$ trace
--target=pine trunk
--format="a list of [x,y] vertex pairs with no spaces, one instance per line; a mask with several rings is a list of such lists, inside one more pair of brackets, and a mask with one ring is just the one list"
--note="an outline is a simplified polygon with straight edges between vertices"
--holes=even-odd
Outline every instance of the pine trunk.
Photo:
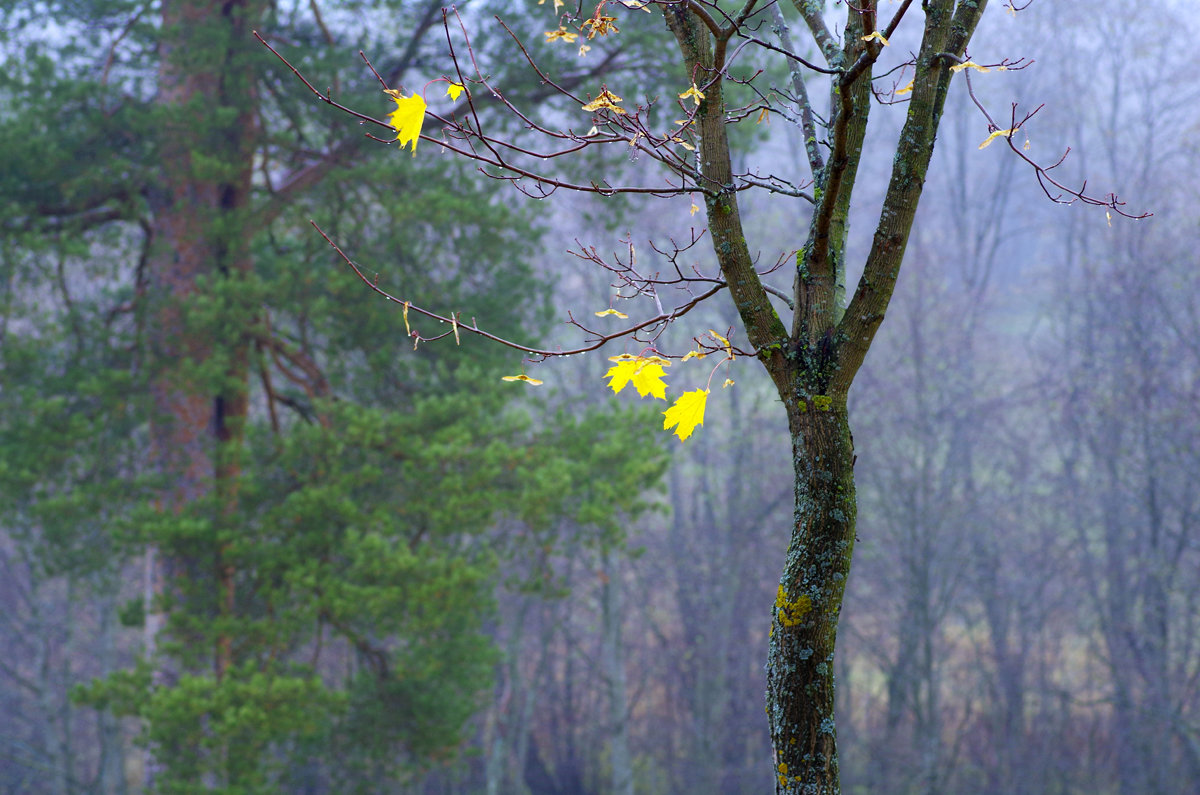
[[[167,544],[147,551],[147,653],[153,655],[166,620],[160,605],[178,576],[211,576],[215,581],[213,605],[201,606],[231,617],[235,604],[235,568],[229,560],[224,524],[236,508],[241,439],[247,411],[247,378],[253,309],[244,305],[243,283],[250,270],[248,216],[256,130],[250,29],[261,10],[255,0],[218,3],[207,0],[173,0],[163,3],[157,102],[162,114],[162,175],[150,193],[153,247],[147,262],[147,335],[154,374],[152,389],[156,410],[152,425],[155,462],[167,484],[162,508],[178,512],[197,500],[216,497],[211,548],[198,558],[183,559]],[[225,634],[210,641],[213,672],[220,679],[232,663],[232,639]],[[155,681],[162,687],[171,678],[162,659],[155,659]],[[162,771],[152,757],[147,766],[147,785]]]

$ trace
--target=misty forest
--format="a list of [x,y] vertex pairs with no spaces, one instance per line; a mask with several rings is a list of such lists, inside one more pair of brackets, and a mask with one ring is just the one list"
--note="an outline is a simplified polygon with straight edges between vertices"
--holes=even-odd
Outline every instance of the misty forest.
[[1200,792],[1200,94],[1193,2],[1169,0],[433,0],[0,0],[0,795],[291,795],[1183,795]]

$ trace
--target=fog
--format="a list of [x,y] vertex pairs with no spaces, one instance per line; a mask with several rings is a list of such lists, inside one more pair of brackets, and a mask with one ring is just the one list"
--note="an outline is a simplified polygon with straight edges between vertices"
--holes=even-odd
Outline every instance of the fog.
[[[1028,67],[971,76],[976,98],[1003,123],[1041,107],[1013,139],[1059,181],[1095,196],[1118,193],[1132,219],[1067,198],[1001,143],[979,149],[990,128],[959,79],[954,84],[895,296],[849,399],[857,462],[858,541],[838,635],[837,702],[842,791],[853,795],[1172,794],[1200,791],[1200,293],[1198,289],[1200,68],[1185,4],[1037,1],[1015,14],[990,6],[969,53],[978,62],[1025,59]],[[455,353],[452,339],[427,344],[371,395],[417,402],[422,377],[452,389],[438,355],[493,357],[546,383],[523,409],[533,430],[514,431],[537,451],[542,432],[590,409],[643,407],[607,425],[621,474],[605,468],[603,444],[564,454],[562,481],[612,512],[597,521],[584,511],[524,516],[541,491],[493,515],[464,496],[398,495],[381,508],[437,526],[457,505],[483,528],[446,543],[495,564],[478,588],[488,653],[478,652],[483,696],[464,710],[458,734],[399,775],[364,765],[359,792],[695,795],[773,792],[775,781],[763,698],[768,634],[795,505],[787,423],[774,388],[753,357],[740,357],[717,372],[703,425],[684,443],[660,429],[663,408],[605,388],[607,357],[631,350],[619,340],[596,354],[521,363],[507,352]],[[9,411],[0,462],[0,565],[0,793],[141,792],[148,762],[141,718],[106,709],[120,694],[86,698],[78,688],[141,660],[151,639],[142,606],[149,564],[128,505],[155,489],[133,477],[148,433],[131,405],[96,397],[98,423],[134,446],[46,469],[31,460],[55,411],[18,423],[12,413],[47,381],[32,376],[37,347],[14,347],[75,317],[50,283],[21,273],[43,249],[8,224],[0,390]],[[662,261],[651,246],[702,229],[685,196],[614,203],[559,193],[538,203],[496,183],[494,205],[534,202],[544,232],[534,251],[512,255],[550,285],[544,346],[573,347],[584,336],[567,322],[612,304],[611,276],[568,252],[587,245],[609,254],[633,241],[647,269]],[[864,161],[847,262],[862,262],[886,183],[903,108],[879,108],[878,146]],[[810,206],[780,196],[753,196],[742,206],[748,229],[781,248],[755,252],[766,265],[801,245]],[[117,233],[61,256],[80,269],[75,297],[96,298],[135,268],[135,248]],[[313,636],[286,651],[328,680],[370,668],[369,629],[336,640]],[[322,761],[304,769],[290,740],[269,750],[287,770],[245,792],[332,792]],[[733,304],[722,295],[671,326],[659,345],[683,351],[695,336],[737,328]],[[751,145],[784,163],[804,159],[799,133],[777,119]],[[446,435],[422,436],[422,421],[377,427],[399,439],[391,460],[452,443]],[[329,369],[330,396],[367,388],[351,367],[373,368],[370,344]],[[413,483],[440,465],[461,474],[493,454],[432,452],[413,463]],[[378,632],[397,640],[454,631],[416,620]],[[675,364],[671,389],[701,387],[709,369]],[[254,391],[249,412],[259,427],[287,426]],[[323,428],[318,386],[289,397]],[[435,613],[448,593],[441,585],[403,595]],[[245,488],[264,507],[281,482],[264,476]],[[38,512],[73,501],[66,532]],[[354,315],[357,287],[330,293],[343,314]],[[300,370],[299,359],[263,348],[254,356]],[[716,267],[705,246],[686,252],[700,272]],[[368,527],[373,480],[353,497]],[[188,792],[229,789],[200,773]],[[391,330],[408,351],[398,307],[391,307]],[[782,293],[791,290],[791,269],[767,277]],[[665,473],[627,463],[665,456]],[[130,478],[123,494],[87,487]],[[527,464],[502,459],[495,481]],[[386,209],[416,229],[421,213]],[[112,287],[113,301],[134,300],[136,289]],[[44,482],[56,471],[77,480]]]

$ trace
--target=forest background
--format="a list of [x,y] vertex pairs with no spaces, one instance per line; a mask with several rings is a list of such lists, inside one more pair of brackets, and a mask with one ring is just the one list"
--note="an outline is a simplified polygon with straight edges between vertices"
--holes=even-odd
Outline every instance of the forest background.
[[[705,425],[683,446],[660,430],[660,415],[605,397],[603,357],[576,357],[525,368],[543,387],[499,382],[522,367],[518,356],[470,339],[412,347],[399,307],[374,299],[306,223],[315,217],[381,279],[548,346],[573,343],[565,308],[606,309],[613,293],[605,277],[567,253],[578,239],[606,250],[695,226],[688,201],[525,200],[425,144],[416,159],[370,142],[317,104],[276,60],[204,29],[207,4],[177,4],[184,26],[164,25],[159,4],[4,4],[0,131],[0,314],[0,638],[0,792],[239,792],[754,793],[773,787],[762,701],[765,640],[792,495],[787,446],[769,384],[749,365],[711,397]],[[1183,3],[1045,3],[987,15],[972,50],[1037,60],[1033,68],[974,81],[989,103],[1047,103],[1024,135],[1051,160],[1068,144],[1067,177],[1115,188],[1156,215],[1137,223],[1050,204],[1010,152],[978,149],[987,125],[956,84],[894,306],[852,397],[858,454],[859,550],[844,610],[838,678],[843,790],[856,793],[1180,793],[1200,783],[1199,471],[1200,303],[1196,288],[1198,92]],[[361,47],[386,74],[443,72],[439,3],[262,6],[261,27],[297,53],[306,72],[383,115],[386,100],[355,53]],[[668,91],[678,79],[649,41],[628,36],[617,53],[546,52],[579,75],[613,67]],[[186,45],[196,73],[221,72],[213,90],[255,103],[166,107],[162,53]],[[185,289],[148,278],[152,257],[189,261],[188,242],[199,227],[215,244]],[[190,393],[221,395],[208,448],[157,417],[188,411]],[[546,6],[466,4],[475,21],[499,11],[533,42],[552,26]],[[802,158],[799,134],[778,122],[758,125],[738,145]],[[680,340],[736,324],[732,308],[714,304],[679,323]],[[206,154],[183,213],[171,201],[181,149]],[[795,221],[795,206],[756,199],[746,217],[757,230]],[[512,57],[494,59],[521,97],[538,102],[538,85]],[[167,473],[222,469],[237,493]],[[480,53],[503,53],[504,36],[481,24]],[[214,184],[244,184],[242,193],[205,193]],[[172,592],[155,576],[170,559]]]

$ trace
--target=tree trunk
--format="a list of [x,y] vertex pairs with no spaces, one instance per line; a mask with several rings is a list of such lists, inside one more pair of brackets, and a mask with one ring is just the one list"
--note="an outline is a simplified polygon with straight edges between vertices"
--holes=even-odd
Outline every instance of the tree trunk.
[[[99,756],[95,790],[100,795],[125,795],[128,790],[125,772],[125,762],[126,748],[120,720],[110,710],[100,710],[97,715],[97,735]],[[101,671],[106,674],[118,668],[117,634],[120,629],[116,620],[118,607],[117,592],[109,591],[100,600],[97,612],[99,618],[98,633],[99,642],[98,659]]]
[[610,739],[611,789],[613,795],[634,795],[634,781],[629,742],[625,663],[622,634],[623,613],[620,589],[620,558],[617,551],[606,546],[602,554],[603,578],[601,588],[603,638],[603,663],[606,686]]
[[[250,273],[248,215],[254,148],[258,133],[254,108],[251,29],[262,10],[257,0],[171,0],[163,4],[157,103],[162,112],[162,178],[150,193],[153,246],[147,264],[148,292],[147,336],[155,374],[152,387],[156,412],[151,424],[155,460],[170,487],[163,500],[164,509],[178,511],[191,502],[216,493],[220,507],[213,519],[218,526],[230,516],[236,503],[240,445],[247,409],[248,365],[253,309],[242,305],[243,289],[236,283]],[[216,579],[211,608],[229,617],[235,609],[234,569],[219,527],[214,527],[212,555],[200,560],[180,560],[166,547],[147,550],[147,653],[154,654],[165,618],[156,602],[172,590],[172,581],[183,572]],[[227,634],[213,640],[212,668],[219,679],[232,663],[232,643]],[[151,786],[161,771],[154,759],[147,759],[146,784]],[[161,687],[169,682],[161,660],[155,660],[155,684]]]
[[800,399],[788,407],[794,459],[796,505],[794,526],[774,607],[767,670],[768,677],[767,708],[774,749],[777,792],[810,795],[835,795],[840,791],[834,715],[834,653],[838,621],[855,541],[856,508],[853,475],[854,453],[844,397],[816,396],[812,400]]

